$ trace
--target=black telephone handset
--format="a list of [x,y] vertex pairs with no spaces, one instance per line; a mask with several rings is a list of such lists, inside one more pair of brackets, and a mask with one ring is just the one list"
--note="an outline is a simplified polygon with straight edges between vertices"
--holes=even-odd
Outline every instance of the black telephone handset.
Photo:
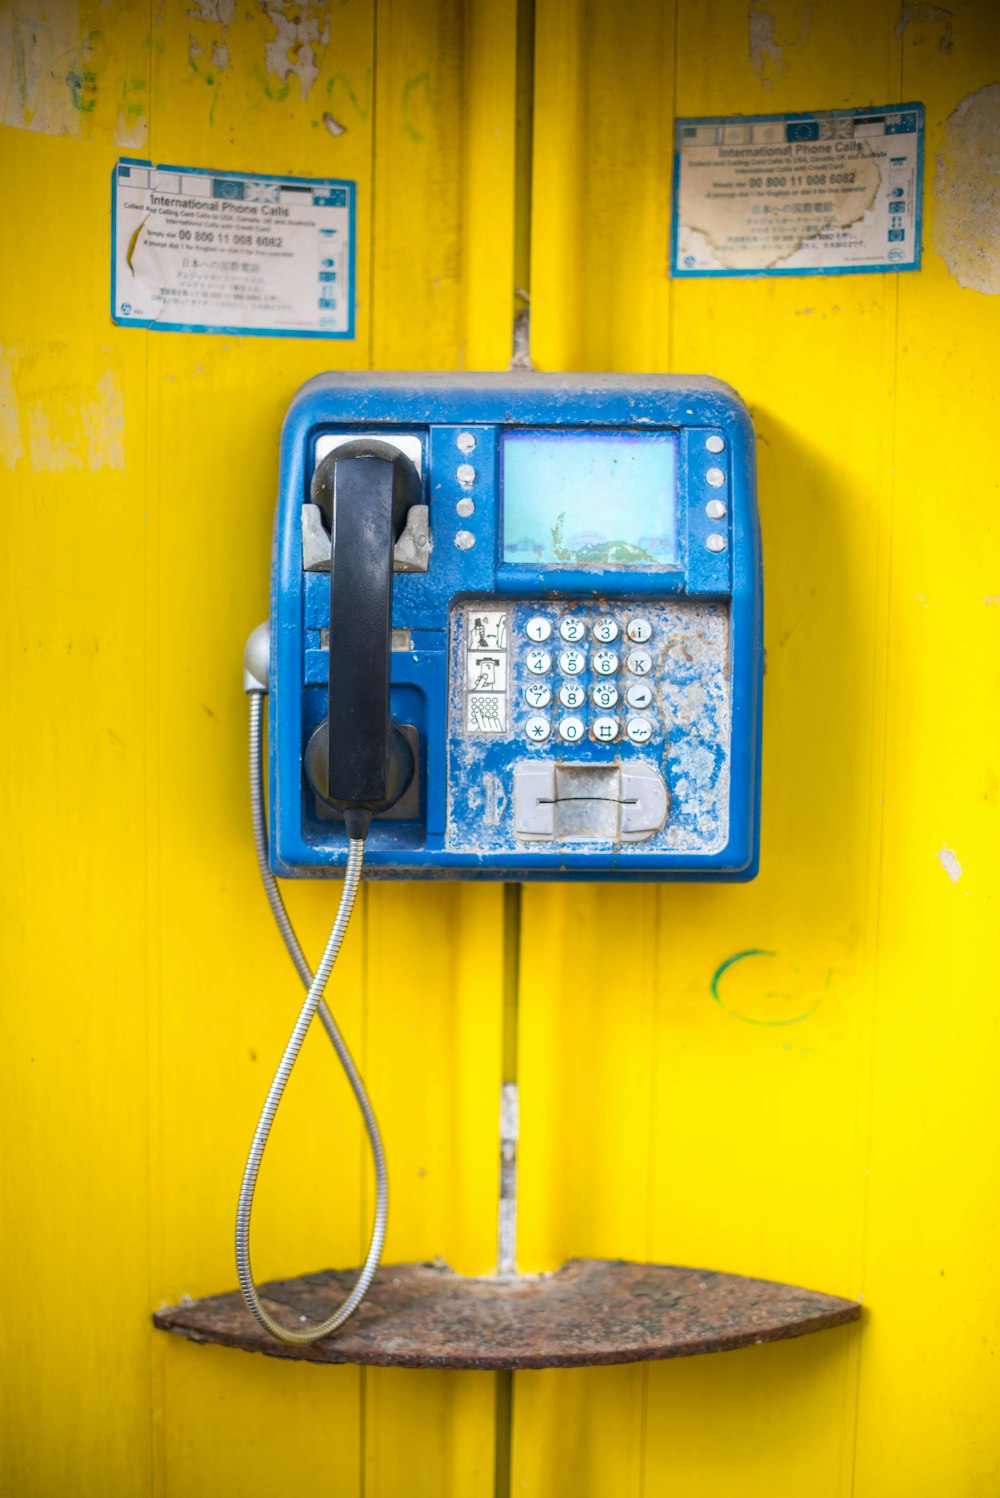
[[313,732],[306,749],[305,770],[312,788],[324,803],[343,814],[349,838],[366,838],[372,814],[392,807],[408,789],[414,773],[414,757],[409,743],[389,712],[389,689],[394,545],[405,527],[408,510],[422,501],[421,481],[414,463],[394,446],[372,439],[360,439],[341,444],[318,465],[312,483],[312,502],[319,507],[331,537],[331,577],[327,719]]

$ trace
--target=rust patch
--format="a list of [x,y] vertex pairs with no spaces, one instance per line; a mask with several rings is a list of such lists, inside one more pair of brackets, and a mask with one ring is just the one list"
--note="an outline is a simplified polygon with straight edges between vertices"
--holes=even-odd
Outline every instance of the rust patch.
[[[302,1347],[276,1342],[251,1318],[238,1291],[182,1304],[154,1314],[154,1325],[193,1340],[319,1363],[426,1368],[495,1370],[608,1365],[700,1355],[808,1334],[859,1319],[862,1309],[857,1302],[775,1282],[691,1268],[606,1260],[572,1260],[554,1274],[508,1280],[460,1277],[443,1263],[385,1265],[378,1271],[367,1299],[339,1335]],[[293,1324],[323,1319],[350,1288],[356,1269],[310,1274],[261,1286],[262,1298],[272,1314]]]

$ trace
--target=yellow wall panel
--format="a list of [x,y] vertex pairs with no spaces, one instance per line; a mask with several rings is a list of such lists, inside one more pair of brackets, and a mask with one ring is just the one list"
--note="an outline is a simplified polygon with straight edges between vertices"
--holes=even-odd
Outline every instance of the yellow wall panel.
[[[539,368],[709,371],[747,397],[757,426],[767,589],[762,876],[749,887],[532,886],[523,892],[518,1049],[521,1110],[519,1267],[539,1271],[587,1253],[703,1264],[865,1297],[865,1323],[799,1342],[650,1367],[516,1375],[509,1428],[503,1382],[487,1375],[320,1368],[196,1347],[151,1331],[154,1305],[232,1286],[232,1211],[252,1124],[301,995],[258,890],[248,826],[240,657],[247,630],[265,615],[279,422],[297,384],[322,367],[505,368],[511,349],[518,65],[516,1],[40,2],[0,8],[0,155],[11,224],[0,252],[0,470],[5,528],[0,593],[11,711],[3,771],[3,1212],[7,1270],[0,1492],[35,1495],[504,1494],[507,1441],[513,1493],[748,1497],[991,1498],[1000,1480],[995,1300],[996,1088],[997,669],[1000,592],[993,442],[997,300],[967,282],[971,233],[975,284],[990,285],[991,100],[1000,61],[993,7],[979,0],[944,8],[684,0],[673,8],[537,0],[531,262],[532,353]],[[390,1151],[389,1255],[488,1273],[495,1259],[498,1097],[504,1072],[504,894],[497,886],[367,886],[330,997],[372,1088]],[[927,106],[925,268],[912,275],[675,282],[667,277],[673,116],[834,108],[912,99]],[[108,321],[109,175],[119,154],[185,165],[350,178],[358,183],[358,337],[339,342],[141,333]],[[320,1033],[306,1043],[262,1173],[253,1244],[260,1276],[359,1261],[367,1239],[373,1188],[360,1123]],[[288,898],[309,955],[322,946],[335,887],[302,881]]]

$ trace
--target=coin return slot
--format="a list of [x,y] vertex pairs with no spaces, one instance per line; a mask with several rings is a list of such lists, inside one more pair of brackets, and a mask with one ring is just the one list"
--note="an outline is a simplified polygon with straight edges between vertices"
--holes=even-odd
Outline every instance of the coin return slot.
[[581,841],[627,842],[644,840],[659,830],[665,820],[668,802],[667,789],[659,773],[651,766],[631,762],[596,765],[526,762],[515,767],[515,834],[524,840],[558,842]]

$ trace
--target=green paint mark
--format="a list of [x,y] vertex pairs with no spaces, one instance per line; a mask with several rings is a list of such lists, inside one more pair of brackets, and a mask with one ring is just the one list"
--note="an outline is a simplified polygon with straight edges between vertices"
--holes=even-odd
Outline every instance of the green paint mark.
[[418,89],[422,89],[426,96],[427,106],[431,105],[430,90],[430,78],[428,73],[424,72],[410,79],[404,84],[402,96],[403,116],[404,127],[410,138],[416,142],[422,142],[426,141],[426,136],[410,118],[410,114],[413,96]]
[[121,113],[124,120],[129,123],[134,122],[145,113],[145,97],[141,99],[132,96],[137,95],[145,95],[147,90],[146,80],[132,78],[123,80],[121,88]]
[[[775,957],[778,953],[765,949],[746,949],[727,958],[715,971],[710,984],[710,990],[713,998],[727,1014],[746,1023],[766,1027],[774,1027],[785,1026],[802,1022],[814,1012],[821,1001],[821,994],[810,1008],[797,1015],[782,1019],[761,1019],[740,1012],[729,1007],[721,995],[719,989],[720,982],[724,974],[737,963],[752,957]],[[791,995],[768,991],[761,996],[766,999],[787,998]],[[829,989],[832,978],[832,968],[828,972],[824,992]]]
[[356,113],[361,120],[366,120],[370,114],[372,97],[372,71],[370,67],[365,71],[364,80],[364,99],[355,91],[346,75],[339,73],[332,76],[328,82],[326,90],[328,95],[332,97],[337,84],[341,84],[350,102]]
[[66,76],[66,82],[69,87],[72,105],[80,112],[91,112],[96,108],[98,83],[97,75],[91,69],[71,67]]

